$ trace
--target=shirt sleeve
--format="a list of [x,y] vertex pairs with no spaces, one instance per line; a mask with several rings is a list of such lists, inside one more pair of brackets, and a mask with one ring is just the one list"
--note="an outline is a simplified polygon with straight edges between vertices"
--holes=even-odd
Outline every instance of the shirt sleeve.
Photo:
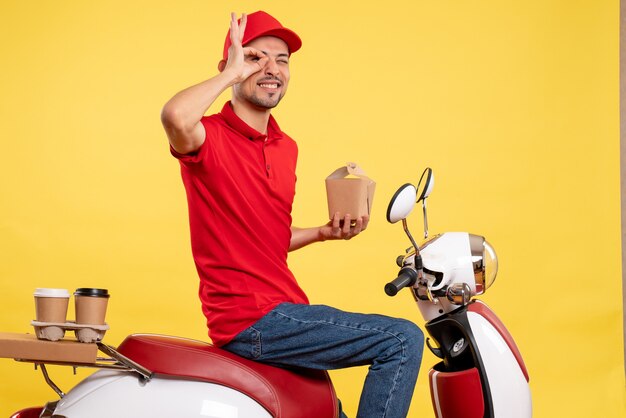
[[210,122],[210,117],[205,117],[201,118],[201,123],[203,123],[205,130],[205,140],[198,150],[185,154],[178,153],[170,144],[170,153],[183,164],[195,164],[199,163],[205,159],[215,135],[216,126]]

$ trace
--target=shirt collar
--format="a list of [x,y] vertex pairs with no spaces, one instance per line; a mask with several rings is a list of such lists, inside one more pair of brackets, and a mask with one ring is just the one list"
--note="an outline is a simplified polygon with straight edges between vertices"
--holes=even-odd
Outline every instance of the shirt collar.
[[272,115],[270,115],[268,123],[267,135],[261,133],[251,127],[235,114],[230,101],[227,101],[224,105],[220,113],[221,115],[229,126],[242,135],[251,140],[258,140],[265,141],[267,137],[267,141],[282,139],[283,135],[278,124]]

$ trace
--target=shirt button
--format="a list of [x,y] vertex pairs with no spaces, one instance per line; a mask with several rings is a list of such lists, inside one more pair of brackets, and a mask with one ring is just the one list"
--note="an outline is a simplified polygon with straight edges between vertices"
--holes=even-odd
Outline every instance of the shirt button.
[[267,163],[266,168],[269,172],[270,168],[270,165],[268,164]]

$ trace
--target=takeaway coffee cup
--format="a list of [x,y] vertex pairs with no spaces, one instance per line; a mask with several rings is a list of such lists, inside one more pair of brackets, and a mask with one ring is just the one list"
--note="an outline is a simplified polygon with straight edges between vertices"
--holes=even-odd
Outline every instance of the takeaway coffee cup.
[[37,288],[34,293],[36,313],[36,320],[40,322],[57,323],[65,323],[66,319],[70,295],[68,289],[42,288]]
[[87,288],[77,288],[74,294],[75,298],[76,324],[104,325],[108,300],[110,296],[107,289]]

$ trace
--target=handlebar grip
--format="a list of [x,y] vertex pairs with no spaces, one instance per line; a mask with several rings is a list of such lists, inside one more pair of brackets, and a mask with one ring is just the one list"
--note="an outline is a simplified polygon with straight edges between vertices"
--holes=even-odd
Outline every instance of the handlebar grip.
[[405,287],[414,285],[417,279],[417,271],[409,267],[405,267],[400,270],[400,273],[398,277],[385,285],[385,293],[389,296],[395,296],[401,289]]

